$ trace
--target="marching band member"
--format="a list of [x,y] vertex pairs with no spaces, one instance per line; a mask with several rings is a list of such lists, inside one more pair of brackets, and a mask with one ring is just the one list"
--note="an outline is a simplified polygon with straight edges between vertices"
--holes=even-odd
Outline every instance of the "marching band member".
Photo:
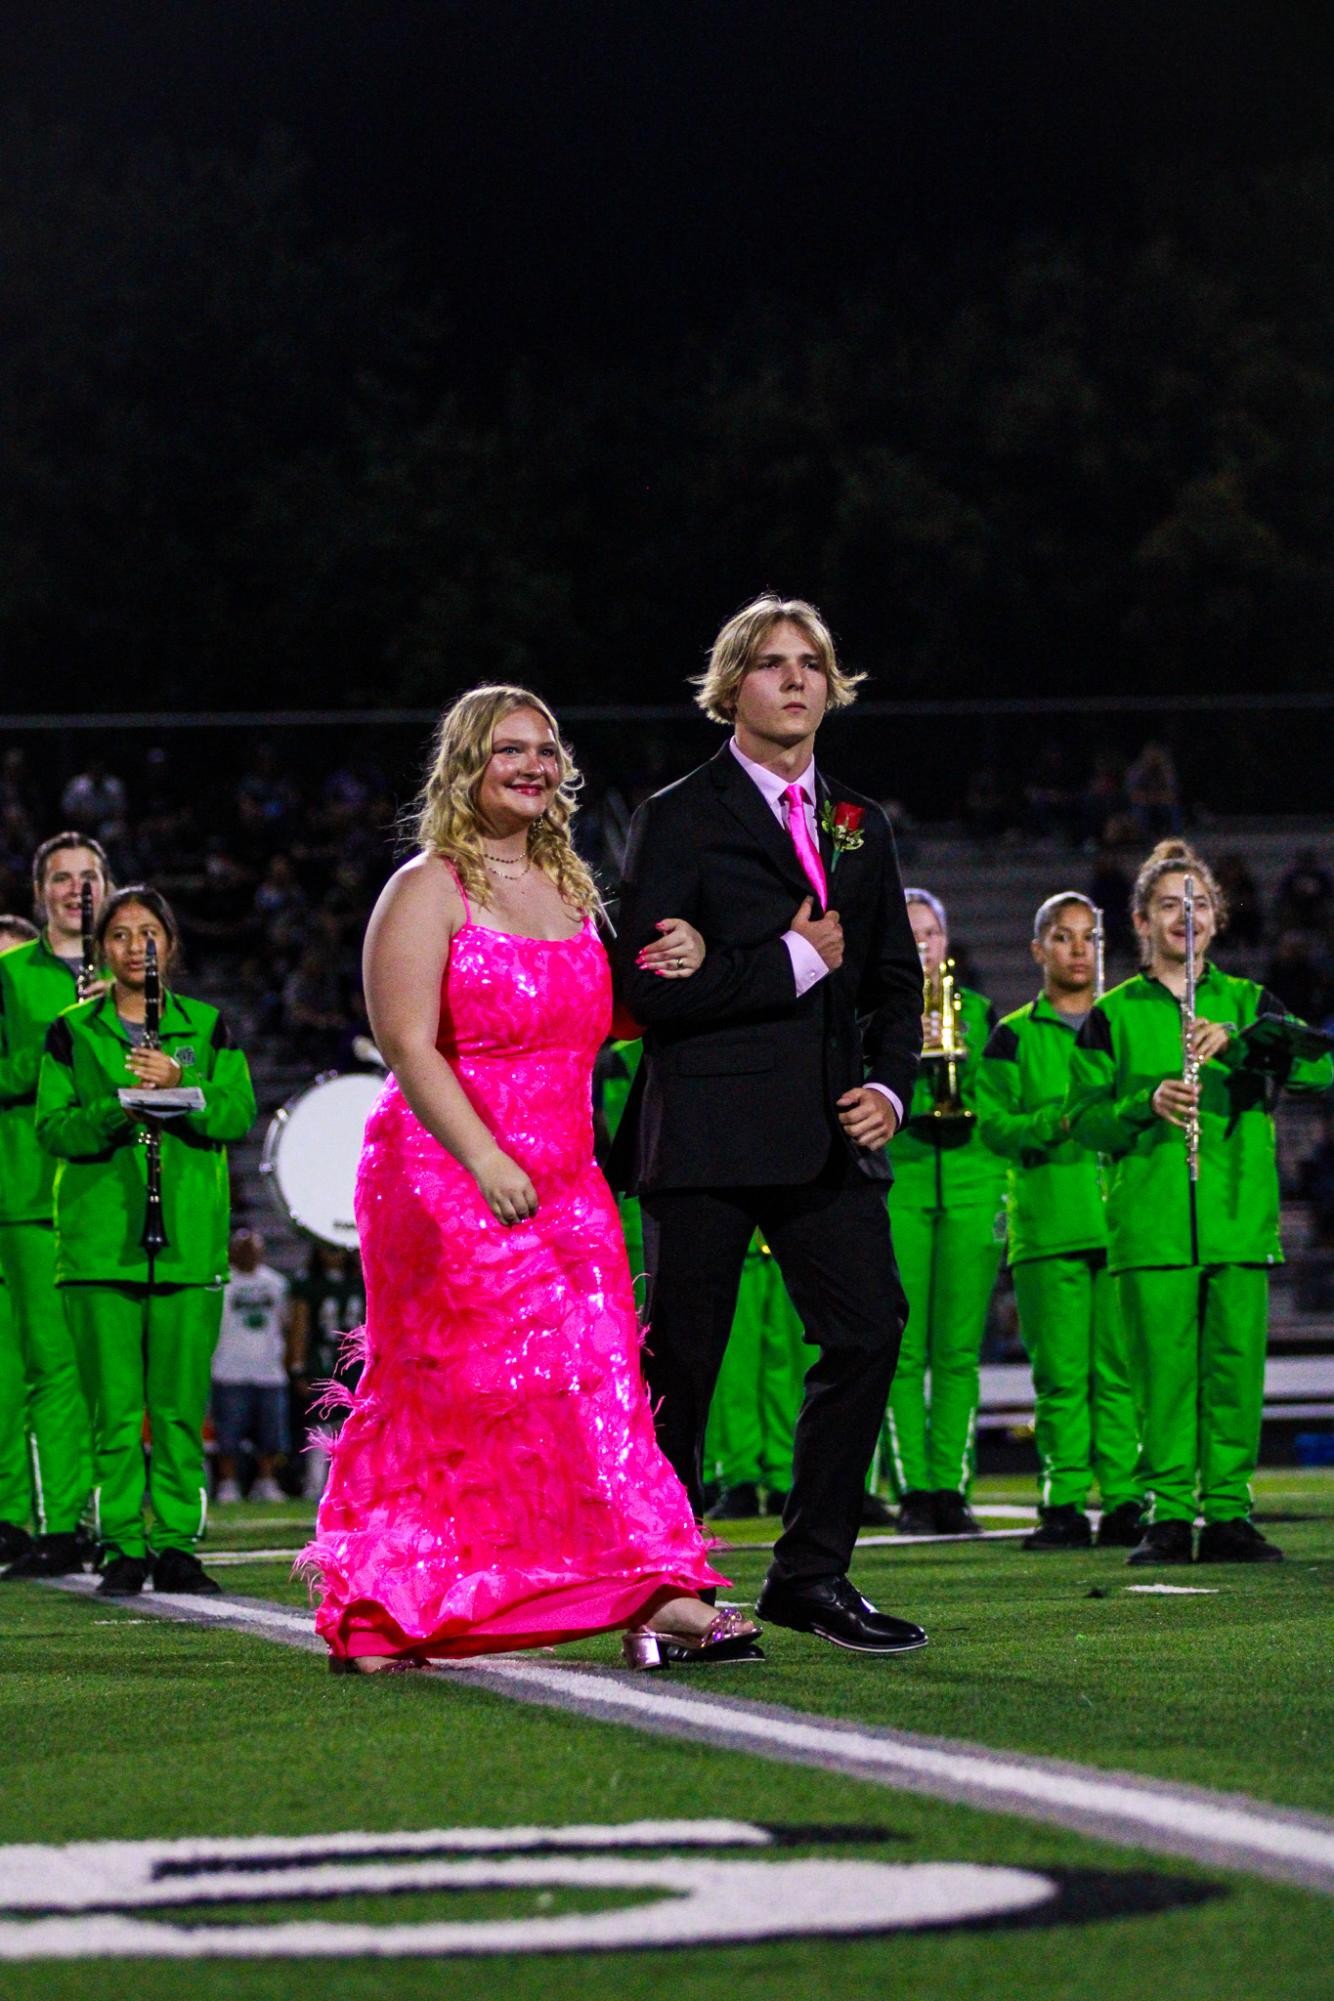
[[1107,1266],[1107,1233],[1102,1178],[1097,1157],[1070,1138],[1065,1110],[1076,1037],[1093,1005],[1096,911],[1089,898],[1069,890],[1048,898],[1036,913],[1031,951],[1044,976],[1040,995],[1002,1020],[988,1042],[975,1084],[978,1125],[982,1142],[1009,1161],[1007,1213],[1008,1253],[1022,1335],[1031,1361],[1036,1395],[1035,1430],[1041,1469],[1040,1524],[1022,1546],[1040,1551],[1087,1547],[1093,1538],[1085,1506],[1095,1470],[1102,1504],[1098,1543],[1132,1545],[1139,1541],[1140,1505],[1136,1476],[1137,1424],[1114,1288]]
[[1141,1477],[1146,1511],[1145,1533],[1126,1561],[1132,1564],[1190,1563],[1196,1508],[1204,1517],[1197,1560],[1260,1562],[1282,1555],[1250,1522],[1250,1479],[1258,1459],[1263,1402],[1269,1267],[1281,1259],[1273,1102],[1278,1086],[1301,1092],[1324,1090],[1334,1076],[1331,1058],[1273,994],[1251,981],[1223,973],[1205,955],[1226,914],[1213,874],[1184,842],[1169,839],[1156,847],[1136,876],[1131,908],[1144,968],[1096,1003],[1078,1037],[1066,1114],[1073,1137],[1112,1158],[1108,1211],[1111,1269],[1116,1276],[1142,1425]]
[[[72,1341],[55,1285],[52,1210],[53,1163],[39,1147],[34,1129],[35,1097],[43,1044],[49,1025],[85,991],[103,993],[105,985],[85,975],[83,941],[85,899],[94,919],[110,887],[107,857],[99,842],[68,830],[43,841],[33,857],[34,907],[43,927],[40,935],[0,955],[0,1266],[10,1299],[12,1334],[26,1390],[26,1426],[37,1539],[28,1547],[9,1543],[14,1559],[3,1574],[6,1579],[60,1575],[82,1569],[85,1553],[78,1530],[91,1482],[88,1418]],[[16,1374],[12,1349],[7,1374]]]
[[[136,885],[111,895],[99,916],[96,947],[112,973],[112,990],[64,1011],[49,1029],[38,1082],[36,1128],[40,1144],[55,1158],[55,1269],[92,1417],[96,1531],[104,1546],[101,1592],[111,1596],[135,1595],[151,1573],[159,1591],[200,1593],[219,1589],[192,1554],[207,1522],[202,1430],[226,1276],[229,1197],[225,1142],[244,1137],[257,1111],[247,1064],[216,1007],[177,994],[168,984],[178,948],[177,923],[166,900],[154,889]],[[148,1214],[147,1117],[125,1109],[118,1092],[133,1087],[147,1091],[197,1088],[203,1103],[162,1118],[159,1130],[164,1245],[154,1253],[144,1247]],[[150,1496],[154,1519],[151,1560],[145,1532],[142,1427],[146,1409],[151,1429]],[[147,983],[150,938],[164,978],[157,1037],[153,1037]]]
[[[996,1225],[1003,1198],[1004,1166],[978,1138],[972,1106],[977,1072],[996,1015],[984,995],[955,987],[957,1029],[963,1044],[957,1067],[958,1105],[941,1107],[940,1067],[928,1061],[930,1040],[940,1027],[929,1012],[923,1017],[927,1041],[907,1120],[888,1148],[895,1178],[888,1197],[894,1244],[910,1310],[882,1433],[882,1457],[900,1505],[899,1528],[904,1533],[977,1534],[978,1526],[966,1503],[973,1472],[981,1342],[1002,1248]],[[904,893],[928,992],[937,986],[949,960],[946,908],[924,889],[908,888]],[[932,1379],[929,1405],[924,1382],[928,1368]]]
[[[13,1316],[9,1290],[0,1271],[0,1564],[8,1565],[31,1549],[32,1540],[27,1527],[31,1512],[31,1483],[26,1440],[25,1416],[27,1391],[22,1353]],[[37,939],[37,928],[20,916],[0,913],[0,953]]]

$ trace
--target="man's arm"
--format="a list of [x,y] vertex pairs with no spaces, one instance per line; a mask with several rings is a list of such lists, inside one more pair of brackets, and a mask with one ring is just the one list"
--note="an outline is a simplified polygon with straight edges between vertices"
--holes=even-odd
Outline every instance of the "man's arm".
[[686,823],[674,825],[653,799],[637,809],[631,821],[620,895],[620,924],[613,957],[619,993],[635,1019],[647,1025],[706,1024],[760,1011],[795,1006],[797,995],[792,960],[781,933],[755,947],[723,946],[705,934],[705,962],[689,980],[672,981],[638,968],[638,954],[657,937],[656,925],[663,917],[682,916],[699,927],[700,889],[698,847]]
[[[874,808],[884,846],[873,944],[862,974],[857,1000],[867,1067],[867,1082],[885,1086],[906,1109],[910,1104],[920,1056],[923,985],[921,962],[908,918],[892,831],[883,810]],[[836,879],[830,894],[836,897]]]

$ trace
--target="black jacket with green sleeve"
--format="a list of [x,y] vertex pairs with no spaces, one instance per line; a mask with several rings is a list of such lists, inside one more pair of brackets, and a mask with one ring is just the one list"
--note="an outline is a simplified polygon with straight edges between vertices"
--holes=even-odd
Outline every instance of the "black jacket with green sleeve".
[[77,999],[76,968],[53,952],[44,936],[0,953],[0,1223],[51,1222],[55,1162],[38,1144],[34,1123],[38,1076],[46,1034],[51,1023]]
[[1043,995],[1003,1018],[988,1041],[976,1079],[975,1102],[980,1136],[985,1145],[1009,1161],[1007,1213],[1008,1261],[1013,1265],[1039,1258],[1106,1249],[1108,1239],[1103,1180],[1097,1157],[1068,1135],[1064,1122],[1077,1027]]
[[[36,1131],[41,1144],[55,1159],[56,1282],[134,1283],[148,1280],[147,1256],[141,1244],[146,1202],[146,1155],[142,1129],[120,1105],[117,1092],[137,1084],[127,1061],[131,1049],[109,994],[66,1010],[49,1028],[38,1080]],[[182,1067],[182,1085],[202,1089],[205,1106],[161,1123],[161,1179],[167,1246],[155,1259],[154,1276],[159,1283],[209,1285],[226,1280],[229,1201],[226,1141],[244,1138],[257,1114],[248,1065],[217,1009],[170,992],[163,997],[161,1045]]]
[[[1189,1180],[1185,1130],[1157,1116],[1150,1103],[1159,1083],[1182,1072],[1181,1008],[1176,996],[1156,978],[1141,972],[1109,992],[1095,1005],[1077,1039],[1067,1110],[1072,1135],[1111,1159],[1108,1211],[1111,1269],[1280,1263],[1278,1176],[1273,1118],[1274,1079],[1253,1064],[1249,1045],[1235,1034],[1220,1056],[1201,1067],[1199,1181]],[[1207,963],[1196,987],[1196,1018],[1246,1030],[1262,1015],[1292,1018],[1272,992]],[[1320,1092],[1334,1080],[1334,1062],[1327,1056],[1294,1062],[1284,1082],[1294,1092]]]

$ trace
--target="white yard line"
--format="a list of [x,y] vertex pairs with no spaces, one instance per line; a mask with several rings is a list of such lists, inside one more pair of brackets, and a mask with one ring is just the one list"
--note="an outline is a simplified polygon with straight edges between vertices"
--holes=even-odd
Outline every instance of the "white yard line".
[[[453,1671],[501,1696],[784,1762],[810,1765],[902,1791],[920,1793],[976,1808],[1055,1824],[1114,1843],[1256,1874],[1334,1895],[1334,1821],[1236,1796],[910,1733],[810,1717],[770,1704],[719,1696],[703,1688],[596,1668],[575,1662],[548,1665],[527,1655],[459,1662]],[[147,1593],[130,1604],[145,1613],[236,1630],[321,1652],[310,1614],[261,1602]],[[85,1594],[93,1580],[67,1580],[59,1587]],[[902,1664],[886,1661],[885,1674],[904,1671]],[[708,1670],[683,1670],[681,1675],[708,1678]]]

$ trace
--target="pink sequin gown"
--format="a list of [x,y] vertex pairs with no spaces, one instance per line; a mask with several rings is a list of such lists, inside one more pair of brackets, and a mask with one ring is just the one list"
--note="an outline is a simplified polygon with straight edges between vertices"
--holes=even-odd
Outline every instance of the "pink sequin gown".
[[473,1179],[421,1126],[391,1079],[368,1119],[355,1199],[367,1288],[364,1371],[334,1449],[315,1539],[302,1560],[323,1587],[316,1627],[336,1655],[404,1652],[453,1657],[564,1640],[628,1623],[659,1595],[718,1584],[681,1484],[658,1449],[641,1369],[634,1297],[616,1207],[592,1154],[591,1067],[612,1015],[608,964],[592,924],[571,940],[545,941],[488,930],[470,921],[454,937],[443,987],[438,1045],[498,1143],[527,1171],[540,1199],[536,1218],[508,1229],[490,1214]]

